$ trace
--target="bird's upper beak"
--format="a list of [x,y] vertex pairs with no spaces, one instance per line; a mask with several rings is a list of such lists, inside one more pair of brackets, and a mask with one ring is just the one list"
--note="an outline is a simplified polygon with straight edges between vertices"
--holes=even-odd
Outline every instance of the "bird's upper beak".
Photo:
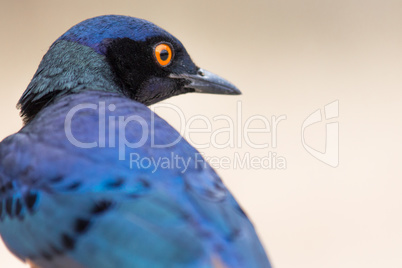
[[240,90],[235,86],[231,83],[215,74],[210,72],[203,69],[199,69],[197,74],[171,74],[168,76],[172,78],[185,79],[190,83],[184,87],[191,88],[195,90],[195,92],[202,93],[218,94],[239,95],[241,94]]

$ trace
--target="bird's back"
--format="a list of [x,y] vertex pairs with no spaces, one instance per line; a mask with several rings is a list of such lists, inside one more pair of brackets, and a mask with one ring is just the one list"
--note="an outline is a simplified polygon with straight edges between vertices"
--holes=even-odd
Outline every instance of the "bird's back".
[[271,267],[251,223],[215,172],[203,159],[199,153],[180,136],[172,127],[142,104],[131,100],[115,92],[88,91],[64,96],[44,109],[19,132],[5,139],[0,145],[0,234],[7,245],[20,259],[28,261],[39,267],[156,267]]

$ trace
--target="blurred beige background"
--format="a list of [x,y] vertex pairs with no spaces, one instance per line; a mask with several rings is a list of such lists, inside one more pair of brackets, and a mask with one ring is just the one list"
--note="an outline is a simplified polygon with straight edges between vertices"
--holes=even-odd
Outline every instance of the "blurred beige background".
[[[272,115],[286,115],[287,119],[278,124],[278,148],[254,149],[248,146],[221,149],[209,148],[200,150],[209,156],[231,156],[248,152],[253,156],[264,156],[270,151],[286,158],[287,170],[239,169],[218,169],[219,173],[253,220],[274,266],[278,268],[299,267],[317,268],[348,267],[402,267],[402,218],[401,175],[402,129],[400,117],[402,113],[402,1],[357,1],[349,0],[327,1],[270,0],[250,1],[225,0],[181,1],[10,1],[0,0],[0,105],[1,139],[19,130],[21,124],[15,104],[29,82],[44,54],[52,42],[73,25],[87,18],[104,14],[123,14],[147,19],[163,27],[181,40],[198,65],[221,75],[236,84],[244,93],[239,97],[231,97],[193,94],[173,98],[165,102],[179,105],[187,117],[201,114],[210,118],[222,114],[236,118],[236,101],[242,101],[244,118],[259,114],[270,119]],[[301,143],[301,126],[306,117],[316,110],[335,100],[339,100],[339,167],[333,168],[319,161],[306,152]],[[310,146],[321,149],[325,146],[325,123],[315,125],[306,131],[306,140]],[[0,266],[10,268],[25,267],[0,245]],[[177,128],[178,122],[173,113],[158,113]],[[268,140],[263,134],[251,134],[255,142]],[[195,135],[193,140],[205,141],[205,136]]]

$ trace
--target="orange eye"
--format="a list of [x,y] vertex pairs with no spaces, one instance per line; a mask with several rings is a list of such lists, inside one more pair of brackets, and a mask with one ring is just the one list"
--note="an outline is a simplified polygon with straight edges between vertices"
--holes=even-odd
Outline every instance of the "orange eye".
[[167,66],[171,62],[173,55],[173,53],[170,45],[166,43],[160,43],[155,47],[154,52],[155,57],[158,63],[163,67]]

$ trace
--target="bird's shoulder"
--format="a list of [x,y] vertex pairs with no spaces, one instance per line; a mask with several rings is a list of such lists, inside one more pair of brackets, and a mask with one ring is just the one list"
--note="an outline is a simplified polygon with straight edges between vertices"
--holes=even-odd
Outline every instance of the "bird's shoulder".
[[197,176],[201,174],[208,178],[214,178],[220,181],[218,176],[202,157],[200,153],[194,148],[172,127],[164,120],[154,113],[145,105],[128,99],[120,94],[115,93],[91,90],[76,94],[72,94],[62,97],[44,109],[30,122],[17,133],[6,138],[0,144],[0,169],[7,175],[25,183],[47,183],[57,177],[72,178],[76,176],[84,176],[86,170],[92,174],[91,178],[78,178],[93,183],[97,180],[102,181],[104,177],[130,177],[130,180],[137,177],[152,177],[159,182],[163,176],[167,180],[172,177],[185,177],[190,174]]

